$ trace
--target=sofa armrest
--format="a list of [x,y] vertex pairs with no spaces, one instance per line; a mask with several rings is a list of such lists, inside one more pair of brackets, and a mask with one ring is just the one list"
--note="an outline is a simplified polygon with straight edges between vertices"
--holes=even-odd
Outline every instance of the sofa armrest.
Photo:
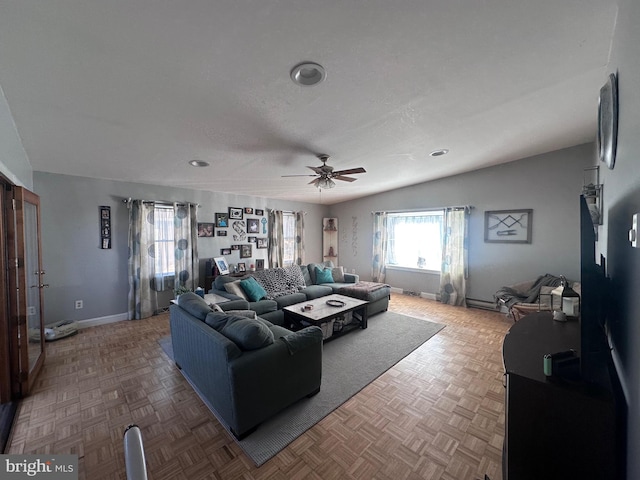
[[359,281],[359,275],[345,272],[344,275],[344,283],[358,283]]
[[231,385],[236,418],[239,425],[239,434],[247,429],[278,412],[285,407],[320,389],[322,370],[322,336],[320,332],[315,342],[310,342],[292,356],[284,341],[277,337],[272,345],[253,351],[243,352],[243,356],[230,360],[228,368]]

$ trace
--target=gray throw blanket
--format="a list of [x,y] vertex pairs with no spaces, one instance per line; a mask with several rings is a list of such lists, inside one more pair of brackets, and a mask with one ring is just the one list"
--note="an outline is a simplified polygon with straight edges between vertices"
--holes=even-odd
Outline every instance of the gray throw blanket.
[[514,305],[518,303],[533,303],[537,301],[542,286],[547,286],[556,287],[561,285],[561,278],[550,274],[546,274],[538,277],[530,289],[525,292],[519,292],[509,287],[505,286],[500,289],[493,295],[496,300],[496,306],[498,306],[502,300],[509,309]]

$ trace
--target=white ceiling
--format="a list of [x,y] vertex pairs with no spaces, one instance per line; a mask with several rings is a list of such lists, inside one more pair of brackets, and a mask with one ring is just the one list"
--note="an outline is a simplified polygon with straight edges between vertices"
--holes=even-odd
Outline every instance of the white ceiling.
[[[334,203],[583,143],[594,140],[598,91],[606,79],[608,55],[617,11],[614,0],[397,0],[304,1],[300,0],[2,0],[0,7],[0,82],[33,169],[39,171],[227,192],[317,203],[321,201],[317,188],[307,184],[312,178],[280,178],[284,175],[313,173],[305,167],[320,165],[314,153],[328,153],[336,170],[363,166],[368,172],[322,193],[322,203]],[[303,88],[290,81],[289,71],[301,61],[319,62],[328,71],[325,83]],[[212,166],[201,170],[187,165],[192,158],[208,161]],[[428,153],[438,148],[450,148],[449,155],[434,159]]]

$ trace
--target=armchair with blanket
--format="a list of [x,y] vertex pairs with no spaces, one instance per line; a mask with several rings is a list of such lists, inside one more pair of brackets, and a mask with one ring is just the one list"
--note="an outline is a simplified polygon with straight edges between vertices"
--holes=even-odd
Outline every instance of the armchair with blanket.
[[[496,308],[505,307],[508,311],[508,316],[517,321],[524,316],[530,313],[541,311],[552,311],[552,299],[551,292],[562,284],[562,277],[549,274],[544,274],[535,279],[508,286],[501,287],[494,295],[496,303]],[[580,283],[569,281],[569,285],[580,295]],[[560,305],[557,299],[554,305]]]

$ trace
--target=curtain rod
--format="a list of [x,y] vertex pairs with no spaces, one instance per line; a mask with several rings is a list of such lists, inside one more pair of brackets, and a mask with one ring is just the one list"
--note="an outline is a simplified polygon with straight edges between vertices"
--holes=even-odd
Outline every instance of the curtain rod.
[[402,213],[421,212],[438,211],[447,209],[451,209],[458,210],[465,209],[472,210],[474,207],[470,205],[463,205],[459,206],[436,207],[428,208],[422,208],[395,210],[371,211],[371,214],[384,213]]
[[[176,202],[162,201],[158,201],[140,200],[144,203],[149,204],[156,204],[164,206],[173,206],[175,202],[179,206],[183,206],[190,205],[200,207],[200,204],[196,204],[187,202]],[[129,205],[129,204],[134,201],[129,197],[129,198],[121,200],[127,205]]]

